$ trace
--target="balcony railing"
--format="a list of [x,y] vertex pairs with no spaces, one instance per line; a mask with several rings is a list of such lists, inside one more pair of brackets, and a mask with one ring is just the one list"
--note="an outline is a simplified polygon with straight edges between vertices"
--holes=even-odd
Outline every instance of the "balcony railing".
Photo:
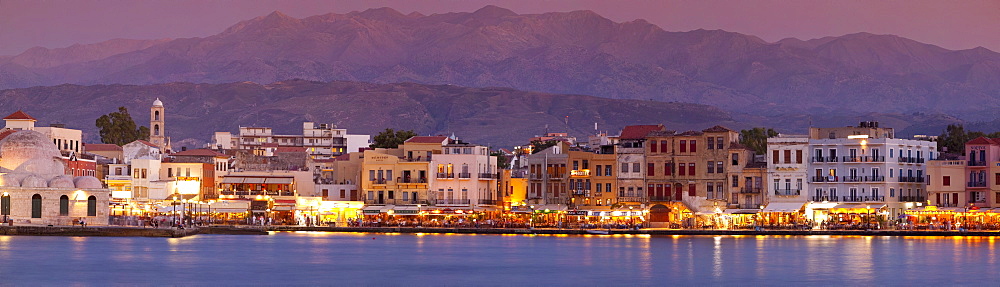
[[409,199],[388,199],[384,198],[380,200],[381,199],[375,198],[370,199],[364,199],[365,204],[390,204],[394,205],[415,204],[421,204],[426,205],[427,201],[423,200]]
[[986,187],[986,182],[984,181],[978,181],[974,182],[967,182],[967,187]]
[[437,173],[437,178],[454,178],[455,176],[455,174],[453,173]]
[[780,196],[796,196],[801,194],[801,190],[799,189],[777,189],[774,194]]
[[925,159],[923,158],[911,157],[899,157],[898,160],[898,162],[903,163],[924,163],[925,161]]
[[618,197],[618,201],[621,202],[640,202],[638,203],[646,202],[647,198],[648,197],[634,196],[621,196],[623,197]]
[[922,202],[926,201],[926,198],[923,196],[900,196],[900,202]]
[[811,177],[811,182],[838,182],[840,178],[836,176],[815,176]]
[[812,202],[813,201],[838,201],[838,197],[836,196],[825,196],[815,195],[811,197]]
[[459,173],[459,178],[466,179],[472,178],[471,177],[471,173]]
[[588,195],[589,191],[590,190],[586,190],[580,189],[578,190],[571,190],[572,195],[577,195],[579,196]]
[[482,179],[492,179],[496,178],[496,174],[492,173],[479,173],[479,178]]
[[845,156],[841,159],[846,163],[851,163],[872,162],[884,162],[886,157],[882,156]]
[[757,187],[742,187],[744,188],[740,189],[739,193],[761,193],[762,189],[763,188]]
[[835,156],[829,156],[825,157],[812,157],[812,162],[838,162],[838,158]]
[[374,179],[370,182],[372,182],[372,184],[386,184],[387,180],[385,179]]
[[922,177],[904,176],[906,177],[899,177],[899,182],[907,182],[920,183],[924,182],[924,178]]
[[737,208],[742,209],[760,209],[760,208],[762,204],[752,203],[743,203],[739,204],[736,204]]
[[503,201],[491,199],[479,199],[478,202],[478,204],[483,205],[499,205]]
[[884,196],[842,196],[841,198],[841,202],[877,202],[884,201]]
[[435,200],[435,205],[466,205],[470,204],[470,200],[468,199],[439,199]]
[[986,203],[986,199],[984,198],[977,199],[973,198],[970,198],[969,201],[969,203],[975,204],[978,203]]
[[295,196],[295,191],[279,190],[223,190],[219,193],[222,195],[228,195],[251,196],[261,195],[282,196]]
[[977,161],[971,160],[969,161],[968,162],[968,166],[986,166],[987,163],[984,161]]
[[422,178],[418,179],[414,178],[403,178],[398,180],[399,183],[427,183],[426,179]]
[[648,200],[652,202],[653,201],[676,201],[675,197],[673,196],[650,196],[652,197],[648,197]]

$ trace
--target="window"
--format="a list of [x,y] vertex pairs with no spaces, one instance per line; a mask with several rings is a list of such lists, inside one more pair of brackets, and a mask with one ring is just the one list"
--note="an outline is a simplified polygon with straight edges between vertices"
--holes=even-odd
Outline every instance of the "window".
[[685,140],[680,140],[679,144],[680,150],[679,152],[687,152],[687,141]]
[[172,168],[168,168],[167,170],[168,174],[168,177],[173,177],[173,175]]
[[62,216],[68,216],[69,214],[69,199],[67,195],[63,195],[60,197],[59,206],[59,215]]
[[3,195],[0,199],[0,215],[10,215],[11,201],[11,199],[9,195]]
[[146,177],[147,179],[147,169],[141,169],[141,178],[145,179]]
[[573,161],[573,170],[579,170],[579,161]]
[[[942,185],[945,186],[950,186],[950,176],[943,176],[942,181]],[[999,173],[998,175],[1000,175]]]
[[696,140],[690,140],[690,151],[693,152],[697,152],[697,149]]
[[665,141],[660,141],[660,152],[664,153],[668,152],[668,146],[667,141],[663,140]]
[[186,177],[190,177],[191,175],[191,169],[189,168],[185,168],[185,175]]
[[723,163],[722,161],[718,161],[716,165],[716,172],[718,173],[722,173],[724,172],[723,167]]
[[621,163],[621,172],[624,173],[628,173],[629,171],[629,164],[627,163]]
[[594,176],[602,176],[602,171],[603,173],[602,166],[603,165],[596,165],[595,169],[596,171]]
[[612,176],[612,165],[606,165],[605,168],[605,176]]
[[737,175],[733,175],[731,179],[731,187],[738,187],[738,177]]
[[633,172],[635,173],[639,173],[641,172],[641,168],[640,163],[633,163]]
[[651,142],[650,147],[650,152],[652,153],[656,153],[658,152],[657,148],[659,147],[655,144],[655,140],[654,142]]
[[583,160],[582,163],[583,169],[589,169],[589,161],[587,160]]
[[653,163],[648,163],[647,166],[647,176],[654,176],[655,170],[655,164]]
[[684,176],[686,175],[686,163],[681,163],[680,162],[678,171],[679,175]]
[[786,164],[792,163],[791,162],[791,150],[784,150],[784,158],[783,162]]
[[711,174],[715,173],[715,162],[711,161],[709,161],[707,167],[707,173]]
[[39,194],[35,194],[32,196],[31,203],[31,218],[41,218],[42,216],[42,198]]
[[715,143],[715,138],[713,137],[708,137],[707,140],[707,149],[712,150],[710,149],[714,149]]
[[688,166],[688,172],[690,176],[692,176],[696,175],[696,172],[695,163],[690,163]]
[[95,196],[92,195],[88,197],[87,202],[87,216],[97,216],[97,200]]
[[669,176],[672,175],[672,169],[673,171],[672,164],[670,163],[665,163],[664,166],[664,174],[665,176]]
[[723,137],[717,137],[716,140],[717,149],[724,149],[724,144]]
[[772,163],[774,164],[778,164],[779,162],[779,151],[777,150],[773,150],[772,153]]
[[696,184],[692,184],[694,183],[690,184],[689,185],[689,196],[696,196]]
[[731,165],[736,166],[740,165],[739,164],[739,157],[738,153],[732,153],[731,156]]
[[[707,198],[712,199],[714,199],[714,184],[712,183],[707,183],[706,186]],[[711,139],[710,137],[709,139]]]
[[597,184],[596,187],[596,193],[601,193],[602,191],[602,186],[601,184]]

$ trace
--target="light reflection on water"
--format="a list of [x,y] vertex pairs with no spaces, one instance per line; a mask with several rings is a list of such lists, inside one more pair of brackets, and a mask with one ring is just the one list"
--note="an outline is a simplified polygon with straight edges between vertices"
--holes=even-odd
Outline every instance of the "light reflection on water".
[[615,236],[420,234],[378,234],[356,233],[279,232],[268,236],[241,236],[203,235],[178,239],[142,238],[23,237],[0,236],[0,283],[31,283],[35,285],[177,284],[184,285],[204,285],[249,282],[256,285],[315,284],[414,285],[712,285],[810,284],[827,285],[838,283],[857,285],[968,284],[995,282],[999,279],[994,237],[877,237],[855,236]]

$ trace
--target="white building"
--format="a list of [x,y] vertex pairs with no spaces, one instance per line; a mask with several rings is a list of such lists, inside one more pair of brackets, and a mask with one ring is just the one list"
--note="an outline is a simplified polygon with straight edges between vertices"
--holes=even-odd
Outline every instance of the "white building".
[[490,156],[488,147],[453,141],[443,147],[443,153],[434,156],[430,163],[432,168],[439,170],[453,170],[455,177],[431,177],[429,189],[436,195],[431,200],[438,206],[446,206],[450,205],[461,206],[496,205],[500,198],[497,194],[497,160],[495,156]]
[[905,209],[920,206],[926,202],[925,161],[935,159],[936,142],[892,138],[893,132],[891,128],[879,128],[877,122],[863,122],[858,127],[814,128],[810,129],[808,170],[809,178],[809,204],[806,215],[817,221],[839,220],[828,216],[831,212],[879,214],[885,218],[894,218],[902,214]]
[[[271,147],[302,147],[315,159],[325,159],[337,156],[356,149],[362,145],[367,148],[370,135],[348,135],[346,129],[337,128],[335,124],[329,124],[309,122],[304,122],[302,135],[275,135],[271,127],[240,127],[238,136],[225,132],[215,132],[211,148],[256,150]],[[359,146],[351,146],[352,143]]]
[[769,212],[798,212],[808,200],[808,194],[809,186],[807,169],[809,164],[809,138],[805,135],[781,135],[767,139],[767,176],[766,183],[768,203],[764,211]]

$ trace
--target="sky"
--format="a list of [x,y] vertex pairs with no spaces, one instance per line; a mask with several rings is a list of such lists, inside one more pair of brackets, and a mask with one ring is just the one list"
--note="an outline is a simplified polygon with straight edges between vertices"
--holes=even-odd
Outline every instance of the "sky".
[[686,31],[698,29],[719,29],[757,36],[771,42],[792,36],[803,40],[862,32],[897,35],[950,49],[968,49],[980,46],[1000,52],[1000,0],[710,0],[514,0],[496,1],[474,0],[330,0],[326,1],[306,0],[286,1],[256,0],[0,0],[0,55],[14,55],[32,47],[60,48],[79,43],[94,43],[117,38],[142,39],[201,37],[213,35],[238,22],[277,11],[299,18],[328,13],[343,13],[381,7],[390,7],[404,13],[417,12],[425,14],[453,12],[470,12],[490,4],[506,8],[518,13],[535,13],[592,10],[612,20],[620,22],[644,19],[668,31]]

